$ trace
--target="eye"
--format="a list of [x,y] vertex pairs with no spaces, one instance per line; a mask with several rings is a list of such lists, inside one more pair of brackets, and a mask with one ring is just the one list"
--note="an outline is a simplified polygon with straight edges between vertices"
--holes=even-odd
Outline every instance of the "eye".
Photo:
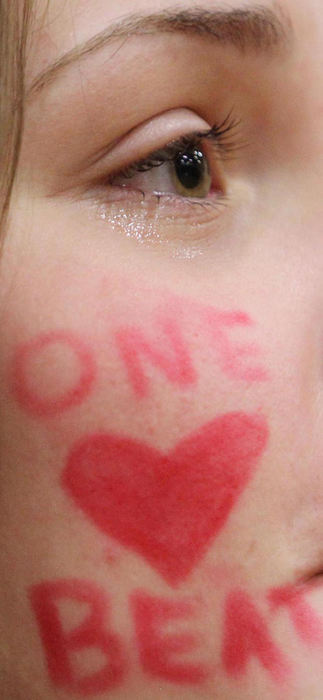
[[116,188],[122,188],[124,197],[131,193],[138,192],[144,195],[157,195],[159,201],[163,195],[174,196],[192,201],[197,200],[207,200],[211,194],[223,195],[225,187],[221,175],[220,163],[235,146],[231,138],[231,134],[238,124],[227,118],[223,123],[214,126],[206,132],[195,133],[184,136],[178,140],[168,144],[163,148],[149,155],[144,159],[131,164],[119,172],[112,174],[105,183],[106,187],[111,188],[112,192],[108,193],[108,199],[112,198]]
[[173,181],[179,195],[187,197],[194,197],[203,198],[207,197],[211,190],[212,184],[212,180],[207,159],[204,153],[197,148],[185,151],[178,154],[173,163]]
[[[204,131],[187,133],[178,139],[170,142],[158,150],[151,152],[144,158],[127,162],[127,152],[125,148],[119,150],[119,158],[123,165],[119,170],[111,168],[109,174],[101,175],[94,181],[95,187],[92,192],[97,217],[108,223],[114,232],[120,232],[126,237],[146,246],[159,246],[165,244],[173,255],[189,258],[202,254],[221,232],[229,229],[232,211],[230,183],[226,176],[225,160],[235,151],[245,146],[237,136],[236,130],[240,123],[231,119],[231,112],[225,120]],[[138,150],[144,153],[145,143],[137,137]]]
[[[185,146],[172,144],[161,151],[152,155],[145,161],[135,164],[122,173],[111,178],[108,184],[113,187],[120,187],[129,191],[139,190],[145,195],[154,194],[160,197],[164,195],[176,195],[180,197],[193,199],[194,198],[203,199],[207,198],[211,191],[214,178],[211,174],[211,169],[208,156],[202,148],[189,144]],[[220,181],[216,188],[220,190]]]

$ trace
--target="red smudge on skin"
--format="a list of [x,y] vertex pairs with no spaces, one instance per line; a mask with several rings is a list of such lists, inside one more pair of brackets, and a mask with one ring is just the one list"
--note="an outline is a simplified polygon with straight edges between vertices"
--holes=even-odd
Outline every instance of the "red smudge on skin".
[[160,325],[163,334],[169,347],[161,350],[161,340],[153,342],[148,341],[138,327],[131,327],[120,329],[116,335],[116,339],[122,359],[127,369],[130,382],[136,395],[144,398],[149,392],[149,380],[144,370],[142,358],[146,358],[150,363],[164,373],[169,381],[183,388],[193,385],[197,382],[197,376],[188,351],[177,324],[171,320],[163,320]]
[[[15,397],[22,408],[35,416],[47,418],[54,417],[73,407],[80,405],[90,394],[96,373],[96,368],[93,354],[80,337],[72,333],[63,331],[56,331],[40,335],[19,347],[14,355],[12,374],[13,379],[12,386]],[[73,351],[80,368],[79,378],[76,384],[68,388],[61,396],[53,398],[48,397],[44,398],[31,389],[28,382],[28,365],[40,356],[42,352],[52,345],[62,345]],[[53,377],[57,370],[53,369]]]
[[312,646],[323,646],[323,619],[318,616],[305,598],[305,595],[309,593],[309,586],[296,587],[291,585],[270,590],[268,595],[268,599],[273,609],[278,609],[283,607],[287,608],[296,631],[304,642]]
[[229,676],[238,678],[247,671],[247,666],[252,658],[256,657],[275,681],[281,682],[286,679],[290,669],[285,657],[272,639],[266,622],[253,603],[248,594],[241,590],[237,590],[230,593],[227,597],[225,607],[224,639],[222,657],[224,668]]
[[198,640],[197,635],[190,632],[172,633],[164,629],[170,623],[190,619],[193,613],[193,605],[188,601],[173,601],[152,597],[143,592],[134,592],[130,600],[133,612],[141,662],[143,669],[150,675],[180,684],[195,684],[204,681],[208,674],[207,669],[200,663],[198,664],[178,657],[183,654],[194,651],[197,647]]
[[[122,681],[124,676],[124,661],[120,642],[117,636],[105,629],[109,604],[106,594],[98,587],[90,582],[79,580],[62,580],[55,582],[46,582],[35,585],[30,590],[29,594],[31,605],[36,617],[45,654],[50,677],[55,686],[77,693],[84,696],[105,692],[117,687]],[[89,605],[89,613],[79,626],[68,632],[64,630],[58,605],[63,599]],[[72,653],[83,651],[89,649],[96,649],[104,655],[106,662],[102,668],[91,675],[85,676],[72,666]]]
[[144,557],[172,586],[186,578],[204,554],[212,539],[219,533],[255,471],[257,462],[267,443],[268,431],[265,419],[260,415],[233,413],[220,416],[180,442],[170,454],[164,454],[145,444],[128,438],[107,434],[91,435],[78,442],[70,452],[62,478],[62,486],[88,517],[104,532]]
[[235,327],[251,327],[254,325],[252,320],[245,312],[223,312],[211,309],[202,309],[202,314],[207,324],[211,337],[215,343],[221,368],[226,375],[236,380],[241,380],[249,382],[262,382],[268,380],[269,376],[267,370],[261,365],[256,366],[246,365],[246,359],[260,355],[260,351],[258,347],[255,343],[233,343],[228,335],[228,331]]

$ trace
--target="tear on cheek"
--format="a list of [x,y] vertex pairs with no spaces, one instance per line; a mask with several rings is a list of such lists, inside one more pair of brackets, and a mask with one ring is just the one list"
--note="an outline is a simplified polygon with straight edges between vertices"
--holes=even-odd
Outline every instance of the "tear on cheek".
[[18,403],[24,410],[33,415],[41,418],[54,417],[73,407],[81,405],[90,394],[96,377],[96,365],[92,351],[79,336],[70,332],[56,331],[40,335],[17,348],[13,360],[11,372],[11,381],[13,393]]

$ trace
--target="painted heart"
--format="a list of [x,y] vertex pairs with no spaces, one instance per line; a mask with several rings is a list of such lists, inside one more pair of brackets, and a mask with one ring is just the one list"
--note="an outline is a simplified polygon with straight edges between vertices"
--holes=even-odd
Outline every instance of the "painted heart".
[[143,557],[172,585],[176,585],[189,574],[205,552],[212,539],[218,534],[253,474],[267,441],[268,433],[265,419],[257,414],[231,413],[218,417],[183,440],[168,454],[161,453],[149,445],[124,437],[108,434],[90,435],[76,444],[70,452],[62,478],[64,488],[75,502],[97,527]]

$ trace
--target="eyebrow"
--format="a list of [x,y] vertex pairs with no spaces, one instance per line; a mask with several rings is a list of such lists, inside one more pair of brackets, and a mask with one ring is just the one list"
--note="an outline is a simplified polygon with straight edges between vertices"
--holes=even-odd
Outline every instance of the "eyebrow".
[[228,10],[220,9],[209,10],[200,7],[183,9],[166,9],[160,12],[149,14],[136,13],[128,15],[117,21],[101,32],[95,35],[84,43],[78,45],[60,57],[40,74],[34,81],[28,91],[27,96],[34,95],[53,82],[71,65],[95,53],[119,39],[127,41],[131,37],[166,33],[171,34],[183,34],[202,37],[224,45],[230,45],[241,52],[252,51],[269,53],[288,44],[291,33],[291,27],[290,22],[280,6],[275,4],[272,8],[255,5],[254,7]]

